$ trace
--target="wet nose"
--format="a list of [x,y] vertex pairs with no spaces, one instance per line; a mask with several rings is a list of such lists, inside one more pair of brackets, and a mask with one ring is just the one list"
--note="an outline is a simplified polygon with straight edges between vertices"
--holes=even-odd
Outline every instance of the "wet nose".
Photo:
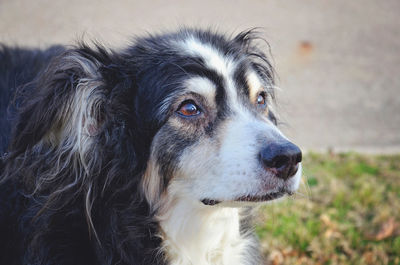
[[260,153],[260,158],[261,162],[266,170],[269,170],[275,173],[277,177],[285,180],[289,178],[294,175],[297,171],[298,167],[298,163],[302,161],[302,155],[301,150],[297,146],[290,142],[287,141],[282,143],[270,143],[263,148]]

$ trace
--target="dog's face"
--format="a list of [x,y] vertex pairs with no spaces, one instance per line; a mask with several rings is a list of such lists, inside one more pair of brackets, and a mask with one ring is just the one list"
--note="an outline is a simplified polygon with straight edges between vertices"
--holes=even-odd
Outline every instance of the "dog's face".
[[[134,45],[120,53],[108,52],[100,47],[96,50],[83,46],[74,50],[67,51],[54,59],[35,84],[39,97],[28,99],[15,130],[13,143],[14,155],[23,154],[34,157],[25,151],[31,149],[34,154],[46,154],[51,150],[54,154],[51,170],[44,169],[36,189],[52,189],[48,184],[58,179],[60,190],[67,182],[72,187],[81,180],[87,188],[102,186],[102,192],[114,192],[113,185],[136,187],[141,182],[140,189],[151,206],[158,206],[166,200],[183,199],[205,206],[216,204],[225,205],[241,205],[245,202],[267,201],[295,191],[299,185],[301,153],[298,147],[287,140],[278,129],[272,108],[273,90],[274,85],[272,69],[264,54],[255,46],[252,32],[245,32],[231,39],[206,31],[183,30],[177,33],[138,39]],[[65,167],[75,171],[74,175],[64,171]],[[87,202],[93,197],[87,192]],[[77,180],[72,176],[85,176]]]
[[[192,33],[187,33],[160,40],[167,43],[165,49],[158,48],[157,53],[158,63],[150,72],[155,80],[150,89],[147,81],[139,84],[139,98],[145,94],[146,98],[138,101],[151,105],[143,108],[147,108],[160,125],[152,140],[150,156],[143,182],[143,189],[150,204],[156,204],[161,198],[192,200],[204,205],[234,205],[243,206],[243,202],[255,202],[271,200],[294,192],[298,187],[301,175],[301,151],[278,130],[271,106],[273,94],[273,80],[270,66],[264,55],[251,45],[251,36],[241,35],[230,41],[217,36]],[[149,74],[142,76],[146,80],[152,79]],[[148,90],[158,91],[149,96]]]

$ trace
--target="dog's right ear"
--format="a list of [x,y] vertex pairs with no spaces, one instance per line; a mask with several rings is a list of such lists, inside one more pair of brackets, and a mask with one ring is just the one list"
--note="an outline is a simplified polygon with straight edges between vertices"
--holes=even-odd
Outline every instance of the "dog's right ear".
[[[136,153],[132,135],[134,126],[128,126],[131,120],[133,104],[129,104],[134,98],[133,74],[123,71],[125,61],[113,53],[98,46],[92,48],[82,45],[78,49],[69,50],[52,60],[48,67],[39,74],[38,79],[27,85],[21,93],[22,101],[9,149],[7,176],[12,176],[16,172],[22,176],[32,194],[37,193],[46,199],[39,214],[49,208],[60,209],[79,194],[83,196],[88,225],[97,237],[92,220],[92,207],[99,194],[105,192],[110,183],[118,181],[118,185],[123,188],[132,178],[130,173],[135,169]],[[132,170],[123,172],[128,167]]]
[[18,155],[40,143],[55,146],[64,141],[72,141],[68,144],[79,146],[86,143],[89,138],[97,133],[102,121],[103,106],[106,99],[104,92],[100,69],[109,59],[107,52],[98,47],[96,50],[83,46],[77,49],[69,50],[52,60],[46,69],[41,72],[36,80],[21,89],[20,94],[22,101],[18,119],[13,131],[13,135],[10,147],[11,154]]

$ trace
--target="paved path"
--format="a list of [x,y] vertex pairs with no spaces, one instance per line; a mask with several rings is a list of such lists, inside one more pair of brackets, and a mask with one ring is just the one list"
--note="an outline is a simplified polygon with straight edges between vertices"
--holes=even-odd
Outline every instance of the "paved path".
[[129,36],[151,32],[176,28],[180,25],[205,26],[211,25],[225,32],[236,32],[250,27],[259,26],[264,28],[265,37],[270,43],[279,79],[278,83],[282,90],[278,96],[279,107],[284,123],[282,127],[285,132],[304,148],[322,150],[332,147],[337,150],[352,150],[376,152],[400,152],[400,1],[396,0],[341,0],[331,1],[311,0],[307,1],[289,0],[232,0],[216,1],[210,0],[194,1],[182,0],[168,1],[160,0],[156,1],[36,0],[0,0],[0,41],[11,44],[45,47],[55,43],[70,44],[83,35],[87,38],[97,38],[113,46],[123,46],[129,42]]

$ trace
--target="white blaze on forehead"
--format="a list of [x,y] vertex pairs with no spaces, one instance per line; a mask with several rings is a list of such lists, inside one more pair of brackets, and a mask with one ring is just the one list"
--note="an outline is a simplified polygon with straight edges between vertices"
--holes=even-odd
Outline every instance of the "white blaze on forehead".
[[213,102],[215,97],[215,88],[216,90],[214,83],[209,80],[208,78],[204,77],[193,77],[195,78],[191,78],[188,80],[186,85],[189,90],[190,91],[197,94],[201,95],[206,98],[209,103]]
[[198,56],[204,59],[206,66],[207,66],[224,76],[232,76],[235,68],[235,64],[231,58],[222,54],[217,48],[212,46],[209,44],[203,43],[199,40],[195,39],[194,37],[190,37],[183,42],[184,50],[185,51],[194,56]]
[[187,53],[192,56],[196,56],[201,57],[204,61],[206,66],[220,74],[224,78],[226,91],[228,98],[231,102],[237,101],[237,95],[233,78],[234,73],[236,68],[236,64],[232,57],[227,56],[223,54],[215,47],[209,44],[204,43],[192,36],[182,42],[183,51]]

